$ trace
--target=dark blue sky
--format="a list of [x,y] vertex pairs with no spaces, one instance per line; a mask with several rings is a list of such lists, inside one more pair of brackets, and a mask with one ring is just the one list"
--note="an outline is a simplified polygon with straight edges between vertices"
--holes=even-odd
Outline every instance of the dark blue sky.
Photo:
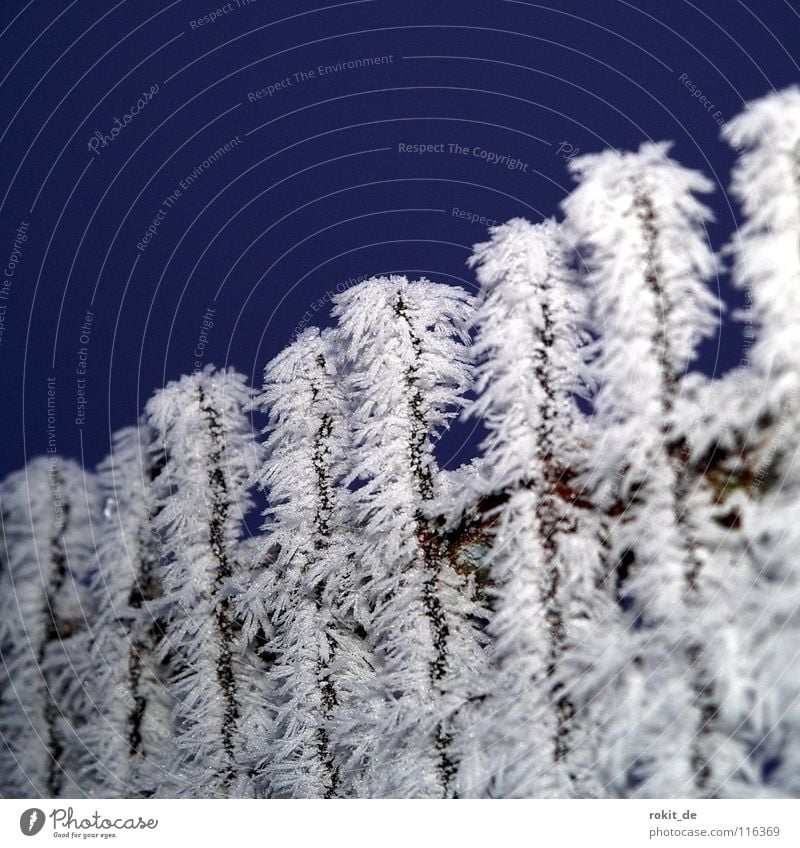
[[[486,226],[453,214],[454,208],[484,219],[550,216],[570,188],[564,160],[568,152],[637,146],[644,139],[675,139],[675,156],[718,181],[711,240],[721,245],[735,222],[724,192],[733,155],[718,139],[719,125],[739,112],[743,101],[800,80],[793,51],[800,42],[800,16],[784,0],[675,0],[520,2],[307,2],[300,0],[57,2],[3,3],[0,75],[2,79],[0,260],[14,263],[0,346],[3,409],[2,474],[47,449],[47,378],[56,376],[55,437],[58,451],[93,464],[108,450],[109,431],[133,422],[153,389],[194,368],[205,315],[212,315],[201,362],[231,363],[259,383],[262,367],[309,317],[326,319],[325,293],[367,274],[405,272],[475,286],[465,263],[471,244],[484,238]],[[739,331],[727,324],[720,337],[704,348],[702,365],[709,373],[733,367],[741,360]],[[436,145],[425,155],[400,152],[400,145]],[[486,157],[520,161],[513,169],[481,157]]]

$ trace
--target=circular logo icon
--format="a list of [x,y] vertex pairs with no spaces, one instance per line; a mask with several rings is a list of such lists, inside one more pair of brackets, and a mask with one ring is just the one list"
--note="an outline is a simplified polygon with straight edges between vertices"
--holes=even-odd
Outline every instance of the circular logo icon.
[[43,827],[45,822],[45,814],[41,809],[35,808],[30,808],[22,813],[20,820],[20,828],[23,834],[31,836],[39,833]]

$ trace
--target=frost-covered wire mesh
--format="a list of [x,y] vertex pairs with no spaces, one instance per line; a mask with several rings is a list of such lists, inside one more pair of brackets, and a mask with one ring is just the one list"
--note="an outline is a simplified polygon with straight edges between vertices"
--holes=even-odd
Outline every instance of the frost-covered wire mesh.
[[[54,455],[35,459],[0,483],[0,794],[9,797],[797,797],[800,793],[800,470],[800,90],[792,88],[755,101],[725,127],[724,137],[740,151],[730,186],[745,222],[718,256],[706,236],[708,179],[676,162],[665,143],[580,156],[569,163],[577,185],[562,205],[563,219],[496,225],[470,255],[477,291],[396,275],[367,279],[333,299],[334,327],[307,329],[266,366],[258,389],[233,369],[206,368],[167,384],[148,401],[141,421],[114,434],[110,455],[93,471]],[[714,379],[692,370],[699,343],[716,331],[722,308],[713,291],[715,275],[726,262],[745,295],[751,362]],[[460,469],[442,469],[437,462],[436,441],[458,420],[480,421],[484,435],[476,456]],[[246,530],[259,488],[266,502],[259,530]],[[252,412],[266,415],[265,432],[254,432]]]

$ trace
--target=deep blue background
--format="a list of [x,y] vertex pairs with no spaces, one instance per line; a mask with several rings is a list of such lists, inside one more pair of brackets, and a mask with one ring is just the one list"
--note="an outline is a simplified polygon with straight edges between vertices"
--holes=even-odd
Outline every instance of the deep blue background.
[[[264,363],[286,343],[317,299],[347,280],[374,273],[405,272],[475,286],[464,260],[486,229],[452,216],[453,206],[498,220],[524,214],[534,221],[553,214],[570,187],[561,142],[585,153],[607,145],[634,148],[644,139],[674,139],[677,158],[706,172],[720,185],[712,202],[719,220],[708,233],[715,247],[723,243],[736,222],[724,191],[734,154],[718,139],[719,124],[737,114],[743,101],[800,80],[793,51],[800,42],[800,16],[784,0],[719,0],[715,2],[590,0],[567,2],[394,2],[383,0],[343,3],[256,0],[195,31],[189,22],[225,4],[204,0],[52,3],[3,3],[0,72],[2,78],[0,264],[6,265],[20,221],[31,222],[7,305],[6,332],[0,346],[3,423],[0,475],[46,449],[46,377],[57,376],[57,450],[93,464],[108,450],[109,431],[135,421],[147,397],[164,382],[194,368],[194,351],[206,307],[217,309],[204,360],[235,365],[258,384]],[[182,193],[144,253],[136,247],[166,196],[213,151],[237,134],[243,141]],[[457,143],[518,157],[529,165],[525,174],[469,157],[435,153],[421,158],[397,153],[399,143]],[[341,72],[290,86],[250,104],[246,94],[318,65],[391,54],[393,64]],[[710,373],[734,367],[741,358],[740,330],[727,321],[720,336],[704,347],[700,366]],[[98,157],[86,145],[95,131],[105,132],[155,83],[160,92]],[[81,347],[88,349],[86,424],[76,426],[77,368]],[[708,112],[680,80],[684,73],[715,106]],[[89,344],[79,342],[87,309],[94,314]],[[446,461],[452,464],[461,436],[448,442]],[[728,304],[735,299],[722,278],[721,291]],[[324,322],[327,305],[313,317]]]

